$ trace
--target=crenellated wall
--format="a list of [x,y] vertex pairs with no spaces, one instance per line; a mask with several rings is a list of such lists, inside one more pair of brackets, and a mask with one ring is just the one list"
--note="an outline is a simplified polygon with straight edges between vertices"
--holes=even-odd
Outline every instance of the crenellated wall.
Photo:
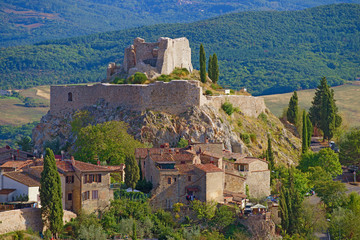
[[118,85],[105,83],[92,85],[51,86],[50,111],[51,115],[59,116],[71,112],[96,104],[98,100],[102,99],[109,104],[110,107],[121,107],[137,111],[143,111],[147,110],[160,111],[172,114],[179,114],[187,111],[190,107],[197,106],[201,106],[205,104],[211,105],[218,109],[222,106],[220,105],[226,101],[231,102],[234,106],[239,108],[245,115],[257,117],[266,107],[263,99],[255,97],[238,95],[230,96],[225,95],[221,96],[206,97],[202,94],[202,90],[199,81],[191,80],[174,80],[167,83],[160,81],[146,85],[144,84],[126,84]]

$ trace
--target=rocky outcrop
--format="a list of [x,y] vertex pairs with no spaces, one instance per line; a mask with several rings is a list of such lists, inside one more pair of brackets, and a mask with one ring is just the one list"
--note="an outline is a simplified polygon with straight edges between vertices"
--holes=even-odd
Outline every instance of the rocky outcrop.
[[[88,111],[91,120],[90,124],[95,124],[113,120],[126,122],[129,126],[128,132],[140,141],[151,143],[155,148],[166,142],[175,147],[181,137],[196,142],[204,142],[206,138],[210,141],[223,142],[226,149],[236,152],[247,153],[254,156],[258,156],[263,153],[267,143],[267,133],[270,132],[274,135],[274,142],[273,147],[278,156],[280,162],[292,162],[296,160],[300,146],[299,140],[283,127],[282,123],[274,116],[270,112],[264,113],[266,120],[258,118],[243,115],[242,113],[235,113],[231,116],[226,115],[224,111],[213,106],[207,105],[190,107],[187,111],[178,115],[174,115],[162,112],[148,111],[133,111],[120,107],[114,108],[103,100],[99,100],[93,105],[82,108],[82,111]],[[69,112],[62,116],[56,116],[49,113],[43,116],[39,124],[33,130],[33,140],[38,151],[42,153],[45,143],[51,143],[70,152],[75,141],[75,137],[71,130],[70,124],[73,119],[74,112]],[[246,134],[252,136],[251,140],[243,140]]]

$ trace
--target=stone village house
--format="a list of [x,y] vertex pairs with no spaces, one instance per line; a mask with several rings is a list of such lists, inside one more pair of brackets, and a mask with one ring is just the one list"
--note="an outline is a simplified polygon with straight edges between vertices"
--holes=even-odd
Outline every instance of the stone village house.
[[[125,165],[115,166],[100,166],[75,160],[72,158],[69,160],[57,160],[56,163],[60,176],[62,188],[62,193],[63,209],[70,210],[79,213],[81,209],[88,213],[106,208],[109,204],[111,199],[113,199],[113,191],[110,187],[110,173],[117,172],[123,176]],[[40,203],[39,191],[41,174],[43,168],[42,164],[43,160],[38,158],[37,160],[15,161],[8,162],[0,166],[1,170],[0,179],[0,202],[9,202],[14,200],[18,195],[27,195],[29,198],[29,202]],[[12,167],[14,171],[3,172],[7,170]],[[31,161],[34,164],[27,164]],[[24,166],[21,168],[16,166]]]
[[153,186],[151,204],[156,207],[171,208],[173,204],[178,202],[185,203],[194,198],[203,201],[215,201],[221,203],[226,203],[235,202],[242,205],[242,200],[246,198],[246,184],[249,189],[250,196],[259,198],[269,196],[270,194],[270,173],[267,162],[263,160],[246,156],[245,154],[234,153],[224,150],[222,144],[218,143],[194,143],[183,149],[177,148],[170,148],[168,144],[164,144],[159,148],[150,148],[152,149],[140,148],[135,150],[135,156],[140,162],[142,174],[147,180],[152,182]]

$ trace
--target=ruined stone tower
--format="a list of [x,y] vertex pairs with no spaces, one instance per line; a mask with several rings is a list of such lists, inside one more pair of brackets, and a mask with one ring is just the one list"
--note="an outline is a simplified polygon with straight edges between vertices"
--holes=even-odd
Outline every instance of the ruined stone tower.
[[134,44],[125,49],[123,65],[120,67],[113,63],[109,64],[107,72],[107,80],[110,80],[112,75],[119,73],[124,73],[129,76],[134,74],[136,72],[142,72],[146,74],[148,78],[152,79],[164,74],[169,74],[176,68],[187,68],[191,73],[193,69],[191,61],[191,50],[188,39],[184,37],[175,39],[171,39],[166,37],[160,37],[157,42],[149,43],[145,42],[145,40],[141,38],[134,39]]

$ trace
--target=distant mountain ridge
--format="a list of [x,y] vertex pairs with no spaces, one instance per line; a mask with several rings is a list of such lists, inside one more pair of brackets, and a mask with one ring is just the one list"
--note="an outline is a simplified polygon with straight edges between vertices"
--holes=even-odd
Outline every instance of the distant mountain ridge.
[[278,12],[274,11],[256,12],[249,12],[230,14],[193,23],[179,24],[161,24],[118,31],[60,40],[43,42],[32,46],[11,47],[2,49],[0,61],[0,87],[5,88],[26,88],[39,85],[71,83],[94,82],[105,78],[107,63],[112,62],[122,62],[124,48],[132,43],[133,39],[138,36],[144,38],[147,42],[156,41],[161,35],[173,38],[186,36],[189,40],[192,51],[193,67],[199,69],[198,56],[200,42],[204,44],[207,55],[216,53],[219,59],[220,71],[220,85],[237,89],[245,86],[253,95],[287,92],[299,89],[315,88],[322,76],[326,76],[331,85],[338,85],[347,80],[354,80],[360,76],[359,64],[360,60],[360,4],[335,4],[297,11]]
[[272,10],[282,11],[287,10],[296,10],[328,4],[339,3],[360,3],[360,0],[319,0],[315,1],[311,0],[254,0],[250,1],[238,0],[144,0],[80,0],[48,0],[44,1],[38,0],[4,0],[0,2],[0,46],[11,46],[29,44],[47,40],[71,37],[141,26],[162,23],[192,22],[217,16],[225,13],[247,11]]

